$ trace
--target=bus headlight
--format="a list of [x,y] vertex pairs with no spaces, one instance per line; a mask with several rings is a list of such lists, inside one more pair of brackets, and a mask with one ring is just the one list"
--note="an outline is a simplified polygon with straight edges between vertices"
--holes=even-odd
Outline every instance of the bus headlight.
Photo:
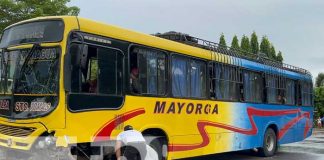
[[48,136],[46,137],[45,138],[45,143],[47,146],[51,146],[51,145],[55,144],[55,138],[52,136]]
[[56,138],[51,135],[47,136],[46,137],[39,140],[36,147],[40,149],[49,148],[47,147],[53,146],[56,142]]

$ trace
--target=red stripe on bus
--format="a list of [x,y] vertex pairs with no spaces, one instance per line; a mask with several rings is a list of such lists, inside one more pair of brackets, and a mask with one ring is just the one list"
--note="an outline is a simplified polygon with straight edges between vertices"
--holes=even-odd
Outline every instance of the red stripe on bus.
[[96,133],[94,141],[101,141],[110,140],[110,137],[113,130],[119,125],[132,118],[145,113],[145,111],[142,107],[141,109],[138,109],[127,112],[115,118],[108,122]]
[[216,127],[248,135],[256,135],[258,131],[258,129],[253,118],[253,116],[259,116],[263,117],[270,116],[279,116],[291,114],[297,114],[298,112],[298,117],[297,117],[290,121],[281,129],[280,128],[278,139],[279,140],[283,137],[290,128],[303,118],[306,116],[307,120],[304,132],[304,137],[306,137],[308,132],[311,127],[308,123],[310,118],[310,113],[308,112],[301,114],[300,115],[301,111],[300,109],[288,110],[264,110],[256,109],[248,106],[247,111],[252,128],[250,129],[244,129],[233,126],[227,125],[222,123],[206,121],[200,121],[197,123],[197,127],[202,137],[202,142],[197,144],[173,144],[169,145],[169,151],[171,152],[184,151],[196,149],[204,147],[208,145],[210,141],[208,134],[205,129],[206,126],[209,126]]

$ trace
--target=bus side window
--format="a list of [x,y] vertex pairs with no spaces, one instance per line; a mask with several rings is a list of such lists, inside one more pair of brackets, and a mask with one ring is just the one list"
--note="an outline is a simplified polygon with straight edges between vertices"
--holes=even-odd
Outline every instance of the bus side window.
[[250,102],[262,103],[263,89],[263,81],[262,76],[260,73],[248,71],[245,71],[243,75],[244,83],[244,97],[245,101]]
[[302,81],[301,86],[301,92],[302,106],[312,106],[313,104],[313,93],[312,82]]
[[276,76],[272,75],[266,75],[266,80],[267,96],[267,103],[272,104],[276,104],[277,102],[276,98],[278,85],[278,78]]
[[295,89],[296,84],[295,86],[295,81],[290,79],[287,79],[286,86],[286,104],[291,105],[295,105],[296,102],[295,101],[296,92]]
[[72,92],[77,93],[103,94],[120,95],[121,93],[121,85],[122,79],[121,75],[122,65],[122,55],[118,51],[111,49],[92,46],[88,46],[88,53],[87,58],[84,63],[85,67],[73,66],[72,73]]
[[158,50],[150,49],[142,47],[136,47],[131,50],[130,59],[130,82],[129,86],[132,93],[139,94],[160,95],[164,95],[166,92],[166,54],[163,52]]
[[192,58],[181,56],[174,55],[173,57],[172,55],[172,95],[176,97],[193,98],[206,98],[207,86],[206,87],[207,79],[206,81],[207,68],[206,64],[204,61]]
[[212,80],[214,97],[218,100],[222,100],[237,101],[242,100],[241,92],[242,86],[241,70],[237,67],[219,63],[214,63],[213,75]]
[[177,56],[172,56],[172,95],[176,97],[189,97],[189,87],[188,70],[187,72],[188,65],[187,61],[188,61],[185,57]]
[[267,74],[266,77],[267,98],[267,102],[270,104],[286,104],[287,102],[286,94],[287,90],[286,82],[287,80],[286,78],[279,75],[273,75]]

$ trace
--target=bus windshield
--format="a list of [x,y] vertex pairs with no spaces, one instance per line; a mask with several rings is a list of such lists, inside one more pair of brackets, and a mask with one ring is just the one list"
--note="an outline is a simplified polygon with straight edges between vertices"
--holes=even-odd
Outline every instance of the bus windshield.
[[[17,61],[17,65],[16,74],[17,79],[15,85],[14,94],[53,94],[57,93],[58,69],[58,61],[59,53],[57,48],[48,48],[46,49],[35,49],[32,53],[25,50],[17,51],[13,51],[14,53],[20,55]],[[27,58],[29,53],[30,58]]]
[[1,96],[0,99],[9,103],[7,109],[0,109],[0,115],[4,115],[8,117],[17,118],[27,118],[41,115],[53,110],[57,102],[58,88],[59,64],[60,49],[58,47],[48,48],[34,47],[30,49],[16,50],[12,51],[2,52],[0,58],[1,62],[0,69],[0,92]]

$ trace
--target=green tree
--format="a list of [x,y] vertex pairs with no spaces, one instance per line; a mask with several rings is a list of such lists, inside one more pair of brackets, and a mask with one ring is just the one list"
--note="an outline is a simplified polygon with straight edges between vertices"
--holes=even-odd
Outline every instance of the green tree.
[[250,51],[251,53],[251,48],[249,40],[249,38],[245,35],[244,34],[241,40],[241,50],[245,52],[241,54],[243,55],[247,55],[245,56],[249,55]]
[[271,44],[270,49],[270,54],[269,54],[271,59],[274,60],[278,60],[276,55],[276,51],[274,46]]
[[324,87],[324,73],[319,73],[316,79],[315,84],[316,87],[322,87],[320,86]]
[[315,110],[318,111],[317,116],[324,116],[324,73],[319,73],[317,77],[316,76],[315,84],[316,88],[315,89]]
[[227,47],[225,46],[227,46],[224,34],[222,33],[219,40],[219,48],[227,49]]
[[66,4],[71,1],[69,0],[0,0],[0,31],[3,31],[4,28],[14,23],[24,20],[37,17],[44,16],[70,15],[74,15],[75,16],[79,14],[80,9],[74,6],[69,8]]
[[259,50],[259,46],[258,39],[256,32],[253,32],[251,36],[251,50],[253,54],[258,54]]
[[317,113],[318,115],[316,116],[324,116],[324,86],[319,87],[315,88],[315,110],[319,113]]
[[267,37],[268,36],[263,36],[260,44],[260,52],[264,53],[268,56],[267,57],[271,59],[272,58],[270,54],[270,51],[271,45]]
[[238,37],[235,35],[232,40],[231,47],[233,50],[239,50],[240,49]]
[[280,50],[277,55],[277,56],[276,60],[282,63],[283,63],[283,59],[282,52]]

